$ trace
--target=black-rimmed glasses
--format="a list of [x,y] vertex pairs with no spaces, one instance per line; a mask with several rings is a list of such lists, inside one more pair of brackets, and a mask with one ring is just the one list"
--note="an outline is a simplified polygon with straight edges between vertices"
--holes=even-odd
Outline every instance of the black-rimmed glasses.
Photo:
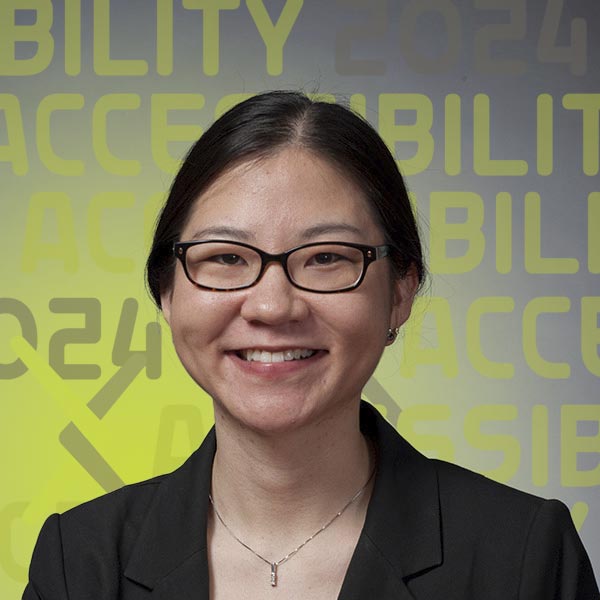
[[373,246],[344,242],[316,242],[298,246],[279,254],[270,254],[248,244],[223,240],[176,242],[173,247],[174,255],[181,261],[187,278],[198,287],[216,291],[232,291],[251,287],[259,281],[269,263],[276,262],[281,265],[289,281],[296,287],[303,290],[322,293],[335,293],[355,289],[362,283],[368,266],[373,262],[390,255],[391,247],[387,245]]

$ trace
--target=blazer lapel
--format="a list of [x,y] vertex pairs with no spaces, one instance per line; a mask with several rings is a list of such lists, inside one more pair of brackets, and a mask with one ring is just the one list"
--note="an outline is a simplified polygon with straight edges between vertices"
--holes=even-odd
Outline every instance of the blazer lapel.
[[207,556],[206,547],[186,559],[173,570],[157,581],[151,595],[152,600],[209,600],[209,587],[207,567]]
[[187,600],[209,600],[209,582],[206,539],[208,500],[216,442],[214,427],[209,433],[200,447],[180,468],[162,480],[150,508],[125,571],[125,577],[152,592],[152,598]]
[[378,471],[364,526],[340,593],[339,600],[352,600],[369,597],[385,600],[407,600],[413,598],[406,584],[409,579],[442,563],[441,522],[437,475],[433,464],[405,441],[370,405],[363,403],[361,407],[361,427],[364,433],[373,439],[379,452]]
[[[370,405],[363,403],[361,407],[361,427],[366,435],[372,437],[379,452],[378,471],[364,526],[339,595],[339,600],[362,600],[367,597],[382,600],[414,600],[406,584],[410,579],[442,563],[442,550],[437,475],[432,463],[408,444]],[[206,534],[208,499],[216,441],[214,428],[209,433],[200,447],[182,467],[162,480],[153,501],[125,571],[125,577],[140,586],[140,598],[147,596],[161,600],[209,600],[209,585]]]
[[363,533],[359,540],[337,600],[364,600],[369,597],[379,600],[414,600],[406,586],[401,576],[388,561],[387,557],[382,555],[378,547],[374,545],[368,536]]

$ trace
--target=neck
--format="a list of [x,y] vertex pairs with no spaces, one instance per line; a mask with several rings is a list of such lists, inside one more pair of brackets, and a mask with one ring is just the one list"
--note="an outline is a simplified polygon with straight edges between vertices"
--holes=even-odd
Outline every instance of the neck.
[[[242,534],[252,537],[256,534],[273,531],[273,523],[277,523],[277,536],[285,539],[323,524],[345,505],[366,483],[374,468],[375,461],[368,443],[359,430],[358,406],[353,406],[343,414],[281,435],[266,435],[249,430],[215,411],[217,447],[213,468],[212,493],[214,501],[221,515]],[[368,490],[355,502],[363,517],[369,495]]]

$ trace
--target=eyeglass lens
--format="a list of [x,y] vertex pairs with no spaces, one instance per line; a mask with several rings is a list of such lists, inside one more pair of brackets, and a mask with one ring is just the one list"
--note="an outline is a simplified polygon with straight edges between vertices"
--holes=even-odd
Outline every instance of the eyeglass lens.
[[[289,255],[287,264],[289,275],[293,282],[305,288],[317,291],[330,291],[339,290],[353,285],[361,278],[364,260],[363,253],[360,249],[334,244],[319,245],[299,248]],[[234,289],[252,285],[259,276],[262,263],[261,256],[254,250],[231,243],[211,242],[188,247],[186,258],[186,266],[190,278],[199,285],[215,289]]]

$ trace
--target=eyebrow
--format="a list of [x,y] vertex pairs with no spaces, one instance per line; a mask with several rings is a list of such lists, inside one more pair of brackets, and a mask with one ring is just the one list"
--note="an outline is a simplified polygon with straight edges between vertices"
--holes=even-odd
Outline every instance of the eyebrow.
[[252,241],[255,239],[255,235],[245,230],[229,226],[212,226],[193,232],[192,239],[197,240],[208,237],[217,238],[232,238],[244,241]]
[[305,240],[322,235],[341,233],[348,233],[356,235],[360,235],[363,233],[361,229],[353,225],[342,223],[337,223],[325,223],[313,226],[303,231],[300,237]]
[[[199,240],[207,238],[230,238],[247,242],[254,241],[256,238],[254,234],[246,230],[224,225],[218,225],[205,228],[194,232],[191,239],[195,240]],[[299,236],[300,240],[305,241],[318,236],[341,233],[360,235],[363,233],[361,229],[353,225],[345,223],[339,223],[333,222],[319,224],[305,229]]]

